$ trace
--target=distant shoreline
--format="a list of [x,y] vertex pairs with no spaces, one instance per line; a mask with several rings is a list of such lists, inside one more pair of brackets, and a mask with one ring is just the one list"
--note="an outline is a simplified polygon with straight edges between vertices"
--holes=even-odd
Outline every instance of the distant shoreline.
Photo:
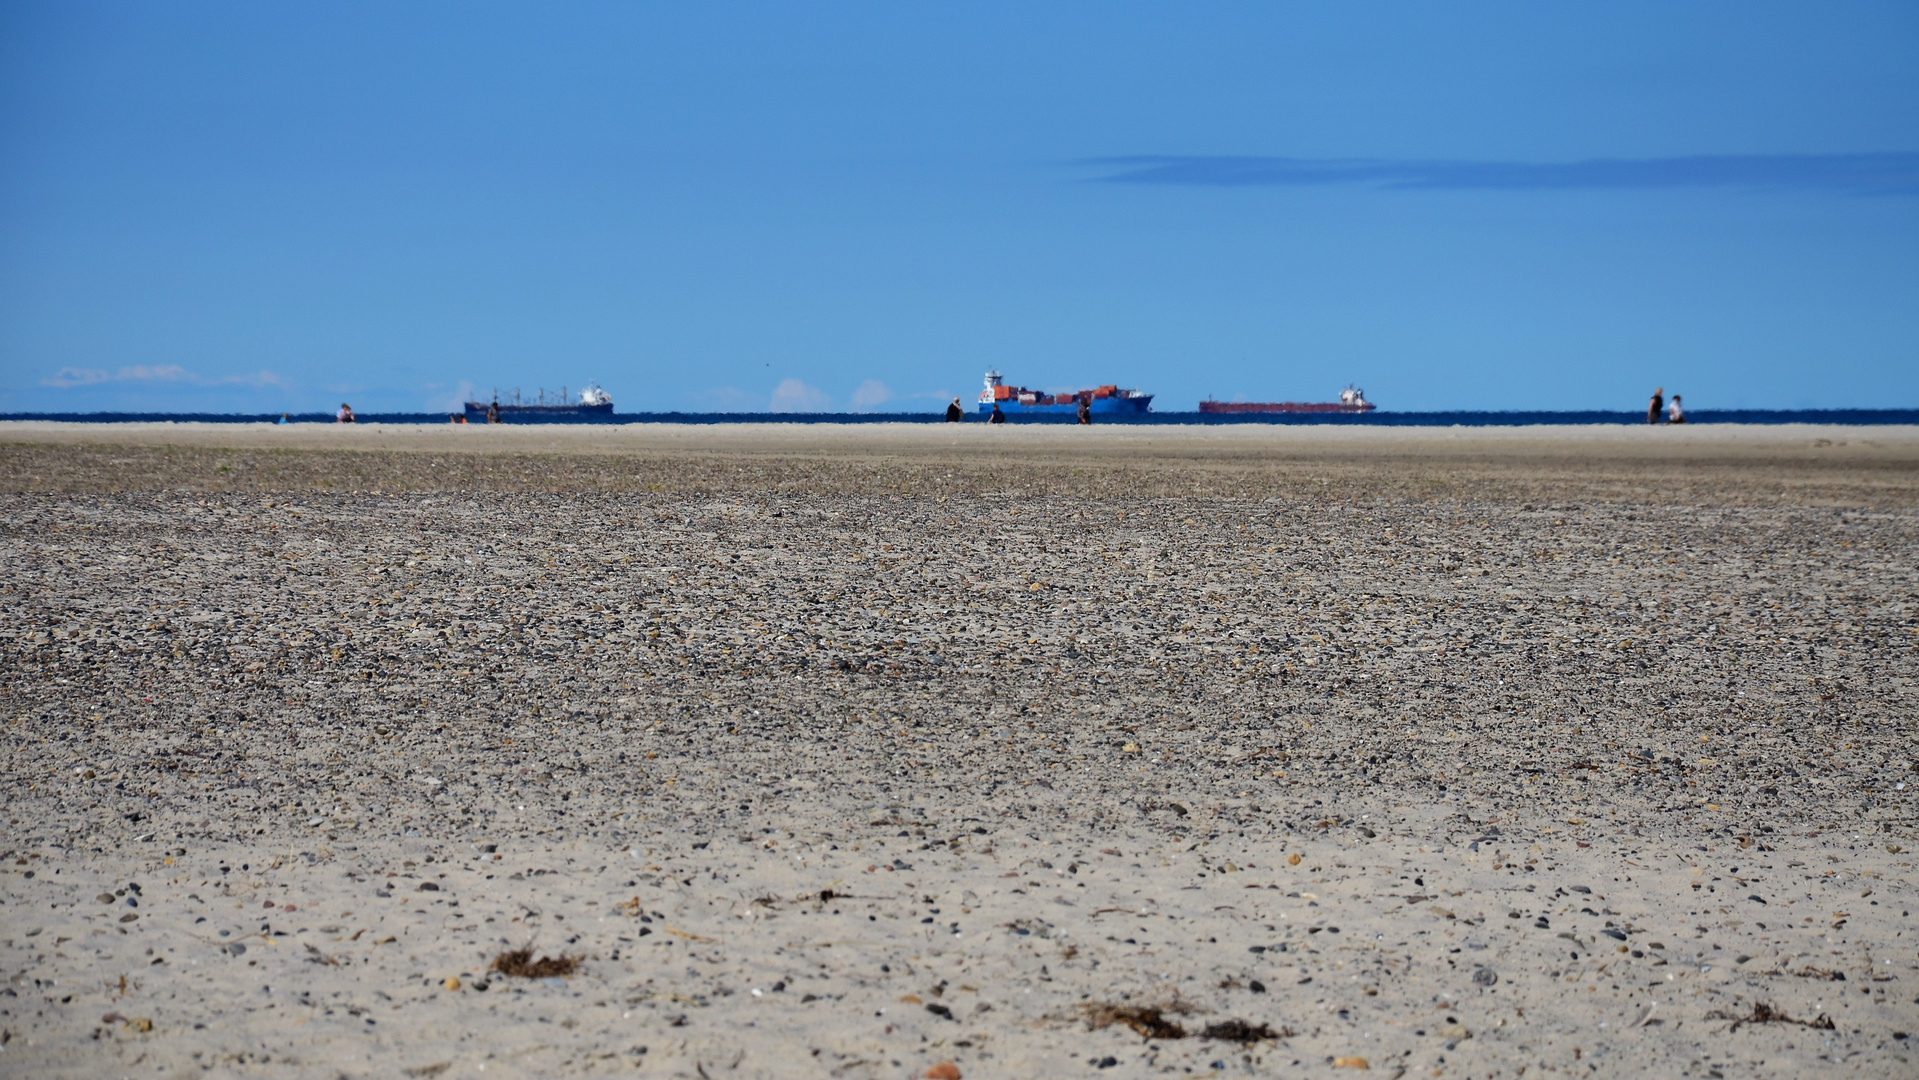
[[[1157,412],[1135,416],[1101,415],[1095,421],[1096,426],[1223,426],[1242,425],[1376,427],[1487,427],[1624,425],[1645,426],[1644,412],[1591,410],[1434,411],[1428,412],[1378,410],[1367,414],[1308,413],[1304,414]],[[617,426],[655,424],[710,425],[765,424],[944,424],[944,413],[741,413],[635,412],[596,418],[510,422],[503,426],[530,427]],[[1896,409],[1702,409],[1688,414],[1688,425],[1740,424],[1757,425],[1807,424],[1852,426],[1919,425],[1919,408]],[[93,413],[21,413],[0,413],[0,422],[42,422],[102,424],[159,423],[278,424],[282,414],[97,412]],[[358,424],[447,424],[448,413],[360,413]],[[1046,414],[1023,415],[1008,412],[1009,424],[1074,425],[1074,416]],[[333,424],[332,413],[289,414],[291,424]],[[984,424],[984,418],[968,413],[964,424]]]

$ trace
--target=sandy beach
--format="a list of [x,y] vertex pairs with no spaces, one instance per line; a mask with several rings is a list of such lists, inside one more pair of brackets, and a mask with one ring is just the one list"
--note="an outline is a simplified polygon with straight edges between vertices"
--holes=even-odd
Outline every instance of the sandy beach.
[[[936,1076],[1378,1075],[1389,1077],[1914,1075],[1919,1060],[1919,933],[1913,795],[1919,780],[1919,429],[1815,427],[1411,429],[743,425],[501,428],[0,423],[7,875],[0,881],[0,1073],[9,1076]],[[522,975],[494,966],[517,949],[564,962]]]

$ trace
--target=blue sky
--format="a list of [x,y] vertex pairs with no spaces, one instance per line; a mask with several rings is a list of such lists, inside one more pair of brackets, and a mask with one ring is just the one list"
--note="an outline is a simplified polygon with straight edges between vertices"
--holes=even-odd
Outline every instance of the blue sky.
[[1160,410],[1190,409],[1201,397],[1324,400],[1353,380],[1384,408],[1640,408],[1654,384],[1682,392],[1691,407],[1919,406],[1919,7],[1909,4],[673,4],[334,3],[0,5],[0,411],[436,409],[471,391],[604,384],[622,410],[931,409],[976,393],[985,366],[1040,390],[1113,382],[1157,393]]

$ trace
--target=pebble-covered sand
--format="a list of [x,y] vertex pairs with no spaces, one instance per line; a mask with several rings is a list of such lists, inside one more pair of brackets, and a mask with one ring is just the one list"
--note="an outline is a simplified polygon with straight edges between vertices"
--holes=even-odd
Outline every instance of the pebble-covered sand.
[[[1020,431],[913,429],[543,435],[409,430],[168,432],[0,425],[0,702],[8,745],[0,910],[0,1076],[383,1076],[563,1075],[965,1077],[1208,1075],[1902,1077],[1919,1074],[1919,931],[1913,795],[1919,784],[1919,433],[1909,429],[1463,433]],[[509,975],[494,960],[522,948],[568,972]]]

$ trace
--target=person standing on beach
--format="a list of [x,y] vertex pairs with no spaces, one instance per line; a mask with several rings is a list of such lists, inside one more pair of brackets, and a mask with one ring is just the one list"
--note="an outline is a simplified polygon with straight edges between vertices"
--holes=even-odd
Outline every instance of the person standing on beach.
[[1663,388],[1656,388],[1651,398],[1647,415],[1647,424],[1658,424],[1662,422],[1662,410],[1664,405]]
[[497,400],[489,404],[486,415],[486,423],[491,424],[496,424],[501,422]]
[[1676,393],[1671,398],[1669,408],[1669,423],[1680,424],[1686,423],[1686,417],[1681,402],[1681,396]]
[[1091,425],[1090,403],[1085,397],[1081,397],[1078,402],[1077,417],[1077,423],[1080,425]]
[[350,424],[356,422],[354,414],[350,407],[347,403],[342,403],[336,417],[336,423],[343,423]]
[[953,423],[958,423],[963,421],[963,412],[959,398],[955,398],[947,408],[946,413],[946,422]]

